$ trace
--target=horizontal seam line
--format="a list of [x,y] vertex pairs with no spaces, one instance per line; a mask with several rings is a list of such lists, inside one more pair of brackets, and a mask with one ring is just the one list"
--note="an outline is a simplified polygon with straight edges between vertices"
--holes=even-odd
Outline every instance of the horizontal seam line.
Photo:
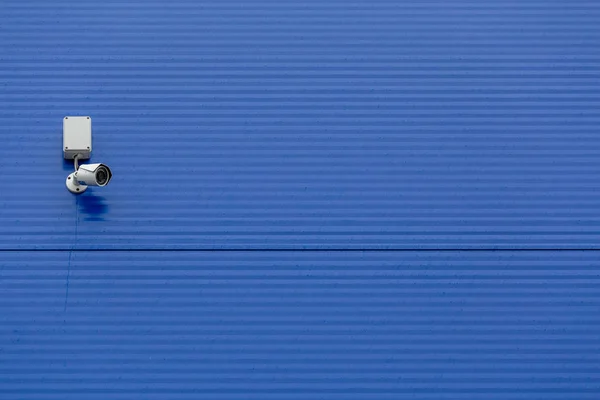
[[216,249],[186,248],[165,248],[157,249],[151,248],[147,249],[131,248],[101,249],[85,248],[63,249],[42,249],[24,248],[20,249],[13,248],[9,249],[0,249],[0,252],[567,252],[600,251],[600,248],[526,248],[510,249],[504,248],[500,249],[496,248],[436,248],[420,249],[416,248],[386,249],[353,248],[349,249],[339,248],[309,248],[305,249],[283,248],[279,249],[275,248],[269,248],[261,249],[257,248],[245,249],[236,249],[232,248]]

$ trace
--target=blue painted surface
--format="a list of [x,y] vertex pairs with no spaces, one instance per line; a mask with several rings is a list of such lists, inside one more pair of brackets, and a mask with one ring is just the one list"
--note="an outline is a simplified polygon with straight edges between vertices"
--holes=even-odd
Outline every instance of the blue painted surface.
[[[597,399],[600,391],[599,249],[600,95],[600,3],[588,1],[304,1],[282,2],[254,1],[35,2],[0,1],[0,399],[9,399],[521,399]],[[93,119],[94,161],[108,164],[115,174],[110,186],[74,197],[63,184],[73,165],[61,160],[61,122],[64,115],[90,115]]]
[[[600,238],[599,123],[600,3],[588,1],[452,1],[362,1],[329,1],[293,2],[185,1],[117,3],[100,1],[58,2],[2,2],[0,49],[0,156],[3,162],[0,178],[0,247],[7,249],[129,248],[420,248],[597,248]],[[60,160],[61,122],[65,115],[93,116],[94,161],[109,163],[116,175],[110,187],[81,196],[78,203],[61,185],[71,167]],[[78,220],[81,242],[72,240]]]
[[0,397],[5,398],[38,399],[145,399],[149,398],[296,399],[464,399],[483,396],[487,399],[596,399],[600,390],[600,273],[600,260],[595,252],[383,252],[139,252],[64,252],[2,253],[0,304]]

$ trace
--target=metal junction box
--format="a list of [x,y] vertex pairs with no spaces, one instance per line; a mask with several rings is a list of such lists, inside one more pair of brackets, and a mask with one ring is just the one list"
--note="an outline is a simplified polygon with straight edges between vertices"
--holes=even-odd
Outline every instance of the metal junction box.
[[73,159],[78,154],[80,155],[79,159],[85,160],[90,158],[92,149],[92,142],[91,119],[89,116],[68,116],[63,118],[63,150],[65,159]]

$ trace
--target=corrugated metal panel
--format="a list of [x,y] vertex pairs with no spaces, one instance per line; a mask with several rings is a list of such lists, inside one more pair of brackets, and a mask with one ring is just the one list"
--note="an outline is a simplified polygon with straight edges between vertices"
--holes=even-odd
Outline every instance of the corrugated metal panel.
[[[0,399],[23,399],[308,399],[596,399],[600,390],[599,252],[550,249],[600,249],[599,163],[600,81],[600,4],[593,2],[517,1],[326,1],[284,2],[252,1],[44,2],[0,1],[0,368]],[[116,177],[109,187],[74,197],[63,186],[71,166],[61,160],[61,120],[66,115],[92,115],[94,123],[94,161],[110,164]],[[377,251],[388,249],[445,249],[449,251]],[[274,249],[336,249],[340,251],[278,251]],[[501,249],[505,251],[455,251],[461,249]],[[549,251],[507,251],[518,248]]]
[[[8,399],[288,399],[597,399],[600,388],[600,313],[600,261],[596,252],[252,252],[84,252],[2,253],[0,286],[0,397]],[[70,273],[64,266],[69,259]]]
[[[144,2],[74,1],[3,1],[0,5],[0,188],[0,249],[128,248],[493,248],[597,248],[600,238],[599,124],[600,3],[589,1],[335,1],[276,2],[260,1],[150,1]],[[110,187],[74,199],[62,186],[70,166],[60,160],[61,118],[66,115],[91,115],[94,119],[95,160],[111,164],[116,176]]]

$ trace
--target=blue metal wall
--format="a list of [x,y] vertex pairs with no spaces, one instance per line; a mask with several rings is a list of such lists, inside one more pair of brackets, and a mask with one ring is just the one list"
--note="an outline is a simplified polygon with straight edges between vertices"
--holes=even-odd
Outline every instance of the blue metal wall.
[[202,398],[237,399],[572,399],[597,399],[600,391],[599,322],[600,259],[593,252],[305,252],[138,252],[59,252],[7,253],[3,254],[0,343],[0,394],[7,399],[193,399]]
[[[600,160],[600,3],[588,1],[265,1],[0,1],[0,398],[46,398],[399,399],[530,399],[599,398],[600,383],[600,258]],[[62,119],[66,115],[89,115],[93,117],[94,162],[106,162],[116,175],[110,185],[75,197],[67,192],[63,182],[73,166],[61,159]]]

